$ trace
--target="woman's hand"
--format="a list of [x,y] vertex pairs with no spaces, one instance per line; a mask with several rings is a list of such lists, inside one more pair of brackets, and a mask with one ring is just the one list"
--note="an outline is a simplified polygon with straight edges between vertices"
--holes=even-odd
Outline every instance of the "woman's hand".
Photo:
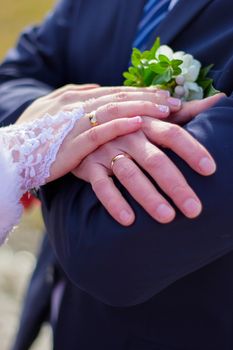
[[72,135],[67,135],[62,144],[59,150],[55,161],[52,165],[50,169],[50,175],[46,182],[52,181],[64,175],[73,169],[80,164],[83,159],[89,154],[96,150],[100,146],[120,136],[128,134],[137,131],[141,128],[142,124],[142,117],[135,117],[133,118],[122,118],[110,121],[98,126],[89,129],[83,132],[79,133],[72,132]]
[[[31,155],[36,165],[31,173],[37,174],[39,166],[37,159],[38,153],[42,161],[52,158],[46,154],[53,154],[56,148],[56,159],[50,160],[52,164],[50,168],[49,176],[46,181],[51,181],[65,174],[78,166],[83,159],[101,145],[120,136],[137,131],[141,126],[141,119],[133,117],[146,113],[150,117],[163,119],[168,117],[171,112],[175,112],[179,110],[181,106],[181,102],[176,99],[170,98],[168,92],[145,88],[141,89],[122,87],[116,87],[100,88],[92,85],[90,86],[70,86],[59,89],[48,95],[35,101],[23,114],[17,122],[16,127],[20,128],[24,122],[23,127],[28,128],[28,122],[34,131],[34,136],[39,142],[41,137],[48,139],[39,145]],[[94,113],[97,120],[97,126],[93,127],[89,117],[90,113]],[[48,124],[46,120],[46,115],[49,115]],[[63,136],[63,129],[68,130]],[[35,127],[40,122],[40,128]],[[132,118],[134,119],[130,120],[124,118]],[[30,185],[34,181],[29,181]]]
[[[181,106],[181,101],[178,99],[171,98],[167,91],[161,91],[154,88],[145,88],[121,87],[99,87],[95,85],[68,85],[40,98],[39,98],[28,107],[16,122],[17,124],[32,120],[41,117],[47,113],[53,115],[61,111],[69,111],[78,108],[82,105],[86,114],[92,111],[96,111],[101,116],[103,106],[107,106],[104,110],[105,114],[108,113],[107,121],[118,117],[117,110],[119,108],[126,102],[131,102],[128,106],[125,117],[139,115],[139,112],[148,113],[151,117],[166,118],[170,112],[176,112],[180,110]],[[140,109],[136,108],[140,104]]]

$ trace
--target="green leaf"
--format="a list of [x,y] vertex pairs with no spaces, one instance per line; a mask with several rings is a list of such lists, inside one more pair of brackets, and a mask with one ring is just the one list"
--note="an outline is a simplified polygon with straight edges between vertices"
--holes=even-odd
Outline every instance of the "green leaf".
[[166,67],[162,67],[159,63],[157,64],[151,64],[149,67],[149,69],[157,74],[164,74],[167,69],[167,65]]
[[172,79],[172,69],[169,67],[164,73],[164,74],[159,75],[155,76],[155,78],[153,80],[152,85],[163,84],[170,82]]
[[125,80],[124,82],[124,86],[133,86],[133,81],[129,80]]
[[212,64],[210,65],[209,65],[205,67],[201,68],[199,75],[200,78],[204,78],[207,77],[207,76],[209,72],[213,67],[214,65]]
[[205,97],[213,96],[214,95],[220,93],[220,91],[214,88],[215,87],[211,84],[209,89]]
[[177,67],[178,68],[174,68],[173,71],[173,76],[177,76],[181,74],[182,72],[181,68]]
[[124,72],[123,75],[125,78],[130,80],[135,81],[137,79],[135,75],[128,72]]
[[213,79],[202,79],[204,80],[200,80],[197,82],[199,86],[201,86],[204,90],[209,88],[213,81],[211,80]]
[[151,85],[153,80],[155,76],[155,73],[149,69],[145,69],[144,74],[143,81],[144,79],[144,86],[149,86]]
[[138,70],[136,67],[129,67],[129,73],[133,75],[136,74],[137,74]]
[[176,68],[180,66],[183,62],[182,60],[175,59],[174,58],[171,62],[173,68]]
[[156,52],[161,45],[160,41],[160,37],[157,37],[150,51],[152,56],[153,56],[154,59]]
[[168,68],[170,65],[170,63],[168,62],[163,61],[158,63],[160,67],[164,68]]
[[158,59],[159,57],[159,61],[168,63],[169,65],[170,63],[170,61],[168,57],[164,55],[160,54],[162,55],[159,55]]
[[208,74],[209,70],[211,69],[213,65],[203,68],[204,72],[203,70],[199,75],[198,79],[197,80],[197,84],[203,88],[204,93],[204,97],[208,97],[216,94],[220,92],[221,91],[216,90],[213,85],[213,79],[207,77],[206,74]]
[[140,64],[140,60],[142,55],[141,51],[136,48],[134,48],[132,53],[131,58],[132,65],[136,67]]
[[149,60],[153,57],[150,56],[152,56],[150,51],[146,50],[148,51],[144,51],[142,54],[141,59],[144,59]]

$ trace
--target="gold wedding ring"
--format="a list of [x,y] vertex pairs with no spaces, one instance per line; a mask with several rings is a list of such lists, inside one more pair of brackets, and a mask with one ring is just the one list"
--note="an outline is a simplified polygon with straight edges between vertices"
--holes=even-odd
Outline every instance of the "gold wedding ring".
[[91,127],[95,127],[95,126],[99,125],[99,124],[96,117],[96,111],[95,113],[94,111],[86,115],[89,119],[91,126]]
[[113,157],[111,161],[111,168],[113,171],[113,167],[116,161],[118,161],[120,159],[125,158],[132,159],[132,158],[129,154],[125,153],[120,153],[122,154],[119,154]]

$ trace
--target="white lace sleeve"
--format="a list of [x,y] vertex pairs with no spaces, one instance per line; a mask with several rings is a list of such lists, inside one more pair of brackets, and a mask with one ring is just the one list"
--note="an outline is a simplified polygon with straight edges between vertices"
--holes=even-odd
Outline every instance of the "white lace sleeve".
[[14,226],[18,224],[22,211],[22,207],[19,201],[22,195],[31,188],[38,187],[44,184],[49,176],[51,166],[55,159],[61,145],[67,135],[72,129],[77,121],[82,117],[84,113],[82,107],[71,112],[61,112],[54,116],[48,114],[41,118],[28,123],[0,128],[0,219],[0,245],[4,242],[8,234]]

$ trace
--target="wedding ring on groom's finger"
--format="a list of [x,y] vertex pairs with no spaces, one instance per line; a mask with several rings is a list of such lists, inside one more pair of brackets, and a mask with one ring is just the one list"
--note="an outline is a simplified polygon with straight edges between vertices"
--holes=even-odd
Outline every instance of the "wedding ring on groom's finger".
[[95,126],[99,125],[99,124],[96,117],[96,112],[94,111],[85,115],[87,116],[85,117],[88,117],[91,125],[91,127],[95,127]]
[[110,168],[111,166],[111,170],[113,171],[113,167],[116,162],[117,161],[121,159],[126,158],[132,160],[132,158],[129,154],[125,153],[121,153],[117,155],[112,158]]

